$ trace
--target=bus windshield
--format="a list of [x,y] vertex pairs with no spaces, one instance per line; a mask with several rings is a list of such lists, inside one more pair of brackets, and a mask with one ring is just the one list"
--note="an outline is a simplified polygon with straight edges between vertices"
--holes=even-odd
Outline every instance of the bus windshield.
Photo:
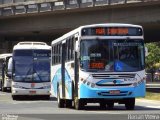
[[15,50],[13,54],[14,55],[13,59],[14,59],[13,69],[14,71],[13,80],[17,82],[49,82],[50,80],[50,50]]
[[144,69],[144,45],[143,40],[136,40],[130,39],[126,40],[126,39],[117,40],[97,39],[91,40],[82,40],[80,46],[80,66],[82,70],[87,71],[99,71],[118,72],[132,72],[142,70]]

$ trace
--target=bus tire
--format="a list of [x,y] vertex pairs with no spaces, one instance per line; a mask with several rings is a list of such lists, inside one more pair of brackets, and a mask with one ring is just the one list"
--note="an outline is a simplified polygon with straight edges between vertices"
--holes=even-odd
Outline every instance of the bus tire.
[[1,85],[0,89],[2,92],[2,82],[1,80],[0,85]]
[[66,106],[67,108],[71,108],[72,106],[72,100],[66,100]]
[[126,109],[129,110],[134,110],[135,106],[135,98],[128,98],[130,99],[126,99],[125,104]]
[[12,99],[15,100],[19,99],[18,98],[18,96],[14,95],[12,95]]
[[6,88],[4,86],[4,80],[3,82],[2,80],[1,85],[2,92],[6,92]]
[[7,87],[6,89],[3,85],[2,88],[2,92],[6,92],[7,91]]
[[65,101],[64,100],[60,98],[60,92],[58,88],[57,91],[57,97],[58,107],[60,108],[64,108],[64,105]]
[[80,110],[84,109],[84,105],[83,100],[79,99],[76,97],[74,99],[74,106],[76,110]]
[[45,100],[50,100],[50,95],[44,95],[43,98]]

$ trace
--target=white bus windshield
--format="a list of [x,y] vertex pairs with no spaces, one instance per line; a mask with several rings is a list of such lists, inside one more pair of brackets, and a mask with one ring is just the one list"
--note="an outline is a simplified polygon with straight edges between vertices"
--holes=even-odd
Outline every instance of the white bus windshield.
[[50,80],[50,50],[15,50],[13,54],[14,55],[13,60],[14,58],[14,79],[12,80],[19,82],[49,82]]
[[145,69],[144,68],[144,45],[143,40],[135,40],[131,39],[127,40],[126,39],[118,40],[97,39],[93,40],[83,40],[81,41],[80,54],[81,58],[80,59],[80,65],[82,70],[89,71],[99,71],[118,72],[131,72],[141,70]]

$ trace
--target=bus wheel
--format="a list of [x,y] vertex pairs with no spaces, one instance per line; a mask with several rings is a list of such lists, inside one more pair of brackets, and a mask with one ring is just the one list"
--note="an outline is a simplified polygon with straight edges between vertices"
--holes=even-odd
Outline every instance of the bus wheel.
[[106,109],[106,103],[104,102],[100,102],[100,108],[102,109]]
[[50,100],[50,95],[44,95],[43,98],[45,100]]
[[57,97],[58,107],[60,108],[64,108],[64,100],[60,98],[60,92],[58,88],[57,93]]
[[0,88],[2,92],[2,80],[0,83],[1,87]]
[[114,105],[114,102],[110,102],[112,103],[107,103],[107,108],[109,109],[113,109]]
[[4,82],[2,80],[1,84],[1,88],[2,92],[6,92],[6,88],[4,86]]
[[74,99],[74,106],[76,110],[82,110],[84,108],[84,104],[82,100],[77,98],[76,96]]
[[12,95],[12,99],[15,100],[19,99],[18,98],[18,96]]
[[7,90],[3,85],[2,88],[2,92],[6,92]]
[[134,110],[135,104],[135,98],[128,98],[130,99],[126,99],[125,104],[126,109],[129,110]]
[[66,106],[67,108],[71,108],[72,106],[72,100],[66,100]]

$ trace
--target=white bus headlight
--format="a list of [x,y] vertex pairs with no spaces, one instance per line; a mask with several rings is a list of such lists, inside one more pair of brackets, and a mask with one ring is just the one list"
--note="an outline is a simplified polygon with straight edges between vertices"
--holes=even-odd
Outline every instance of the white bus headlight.
[[13,88],[21,88],[22,89],[24,87],[17,85],[13,85]]
[[137,81],[137,78],[124,78],[124,81]]
[[45,89],[50,89],[52,87],[49,85],[47,86],[42,87]]

